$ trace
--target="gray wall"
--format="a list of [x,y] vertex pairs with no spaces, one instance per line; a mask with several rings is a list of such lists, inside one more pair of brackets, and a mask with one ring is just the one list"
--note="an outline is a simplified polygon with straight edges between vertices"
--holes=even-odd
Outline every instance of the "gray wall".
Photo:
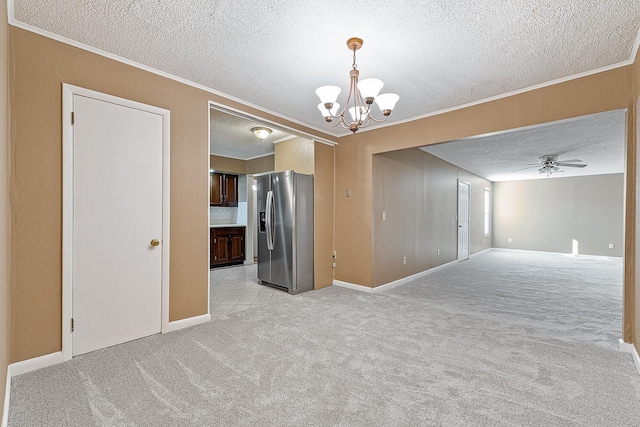
[[[624,174],[561,178],[493,183],[493,203],[494,211],[493,222],[494,230],[493,247],[568,253],[572,253],[572,239],[579,241],[579,253],[591,255],[616,256],[622,257],[623,253]],[[616,246],[613,250],[608,247],[611,242]]]
[[247,176],[242,174],[238,176],[238,201],[241,202],[247,202]]
[[[470,253],[476,253],[492,246],[491,236],[484,238],[482,227],[484,187],[491,188],[492,183],[415,148],[373,155],[373,219],[373,285],[377,286],[430,269],[434,267],[457,259],[457,178],[471,183],[470,213]],[[407,265],[403,264],[403,257],[407,257]],[[387,220],[381,220],[383,211]]]

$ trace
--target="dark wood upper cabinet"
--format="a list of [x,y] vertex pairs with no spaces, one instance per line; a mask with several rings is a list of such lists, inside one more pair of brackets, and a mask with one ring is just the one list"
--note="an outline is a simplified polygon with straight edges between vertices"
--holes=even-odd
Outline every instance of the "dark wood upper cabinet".
[[225,174],[224,177],[224,194],[225,202],[224,202],[226,206],[238,206],[238,176]]
[[238,175],[220,173],[218,172],[210,172],[210,206],[215,206],[234,207],[238,206]]
[[210,173],[210,206],[222,206],[224,201],[223,194],[223,174],[217,173]]

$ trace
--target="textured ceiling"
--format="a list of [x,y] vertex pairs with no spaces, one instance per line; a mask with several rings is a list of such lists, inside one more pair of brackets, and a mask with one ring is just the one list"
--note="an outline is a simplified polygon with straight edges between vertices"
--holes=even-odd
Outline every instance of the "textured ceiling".
[[162,0],[46,0],[12,0],[14,13],[11,23],[30,29],[49,32],[201,85],[314,128],[329,131],[317,108],[316,87],[326,84],[340,85],[346,93],[352,58],[344,41],[353,36],[364,38],[364,47],[357,53],[361,78],[378,77],[387,84],[383,90],[398,93],[400,100],[389,121],[402,121],[601,68],[628,62],[632,57],[640,23],[640,0],[630,0],[399,0],[391,1],[373,0],[349,4],[336,0],[190,1]]
[[546,178],[546,174],[539,174],[538,156],[547,155],[558,155],[558,161],[577,159],[588,165],[584,168],[560,167],[561,172],[552,174],[550,178],[618,173],[624,173],[624,151],[626,136],[626,110],[616,110],[603,113],[495,134],[470,138],[424,147],[423,150],[446,161],[494,182]]
[[[274,143],[291,138],[293,136],[282,131],[254,121],[249,120],[211,108],[210,111],[210,153],[222,156],[246,160],[255,158],[274,153]],[[257,139],[251,131],[252,127],[269,127],[273,132],[266,138],[262,140]]]

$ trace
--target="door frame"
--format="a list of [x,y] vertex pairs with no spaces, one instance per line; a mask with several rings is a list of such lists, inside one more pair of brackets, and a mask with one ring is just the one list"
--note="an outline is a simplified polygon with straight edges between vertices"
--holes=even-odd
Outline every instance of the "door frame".
[[162,148],[162,240],[161,295],[161,333],[169,332],[169,304],[170,204],[170,111],[168,110],[148,105],[64,83],[62,87],[62,152],[63,156],[62,163],[62,321],[62,355],[64,361],[70,360],[72,356],[72,341],[71,322],[73,311],[72,303],[73,281],[73,237],[74,223],[73,212],[74,208],[73,143],[73,126],[71,120],[71,114],[73,110],[73,99],[74,95],[84,96],[98,100],[155,114],[162,116],[163,135]]
[[[456,201],[457,199],[457,210],[456,214],[457,222],[456,226],[457,234],[457,250],[456,257],[458,262],[470,259],[470,221],[471,205],[470,207],[471,199],[471,183],[460,179],[458,179],[456,188],[457,194]],[[460,259],[460,215],[460,184],[467,186],[467,230],[467,258]]]

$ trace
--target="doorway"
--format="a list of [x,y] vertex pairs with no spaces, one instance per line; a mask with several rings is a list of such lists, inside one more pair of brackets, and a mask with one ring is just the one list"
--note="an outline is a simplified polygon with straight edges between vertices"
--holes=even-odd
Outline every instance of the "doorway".
[[69,85],[63,85],[63,113],[66,118],[63,133],[63,358],[67,360],[74,356],[168,330],[169,199],[168,195],[169,111]]
[[458,222],[457,237],[458,235],[457,255],[457,260],[461,261],[469,259],[469,242],[470,238],[469,233],[469,210],[470,188],[470,183],[458,179],[457,215]]

